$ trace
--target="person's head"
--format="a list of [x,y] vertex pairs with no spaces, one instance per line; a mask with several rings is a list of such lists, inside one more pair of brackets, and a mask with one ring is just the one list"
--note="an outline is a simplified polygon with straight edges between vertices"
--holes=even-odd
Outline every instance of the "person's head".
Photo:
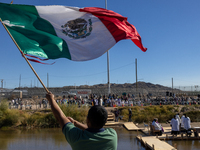
[[184,118],[187,118],[186,114],[182,114],[186,117]]
[[157,122],[158,120],[158,118],[154,118],[153,122],[154,121]]
[[174,119],[177,119],[176,115],[174,115]]
[[107,120],[107,115],[108,117],[107,110],[102,106],[92,106],[88,112],[87,120],[87,124],[89,128],[95,128],[99,129],[103,127],[105,124]]

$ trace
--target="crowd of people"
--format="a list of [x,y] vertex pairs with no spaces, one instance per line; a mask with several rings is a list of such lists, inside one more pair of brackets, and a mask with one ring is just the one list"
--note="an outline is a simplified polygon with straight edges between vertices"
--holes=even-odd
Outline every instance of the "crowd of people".
[[[157,97],[158,98],[153,98],[147,95],[148,96],[142,96],[136,97],[132,94],[124,94],[120,95],[114,94],[108,96],[104,95],[100,95],[92,94],[85,97],[77,96],[65,96],[65,95],[61,98],[56,98],[56,102],[59,104],[71,105],[74,104],[80,106],[84,105],[91,106],[99,105],[102,106],[107,107],[126,106],[140,106],[159,105],[191,105],[200,104],[200,99],[196,98],[195,100],[193,97],[167,97],[163,98]],[[10,101],[10,106],[12,106],[12,108],[20,108],[24,107],[32,109],[32,105],[39,105],[39,108],[46,108],[48,103],[47,99],[43,99],[37,102],[32,100],[33,101],[17,98]]]
[[88,104],[94,106],[94,105],[98,105],[107,107],[124,106],[134,106],[138,105],[139,106],[158,105],[191,105],[200,104],[200,99],[195,99],[192,97],[173,97],[157,98],[153,98],[149,96],[142,96],[136,97],[132,94],[123,94],[119,96],[120,95],[115,94],[107,96],[105,95],[102,96],[102,95],[99,96],[95,94],[91,94],[90,96],[86,96],[85,98],[80,97],[82,96],[66,97],[64,95],[63,99],[57,100],[58,103],[63,104],[80,104],[78,105],[84,104]]
[[27,100],[23,100],[20,98],[15,98],[17,99],[12,99],[9,103],[9,108],[11,109],[15,108],[13,109],[24,109],[22,108],[28,109],[32,109],[33,105],[38,105],[38,108],[47,108],[48,102],[46,99],[43,99],[37,103],[36,103],[32,100],[30,101],[26,99]]

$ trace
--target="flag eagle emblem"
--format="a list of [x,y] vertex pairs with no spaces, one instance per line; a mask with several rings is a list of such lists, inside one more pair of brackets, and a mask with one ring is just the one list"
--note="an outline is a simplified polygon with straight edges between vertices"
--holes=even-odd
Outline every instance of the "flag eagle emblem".
[[60,27],[65,28],[61,31],[69,37],[75,39],[85,38],[91,34],[92,30],[92,23],[91,19],[87,19],[89,20],[87,22],[86,20],[81,18],[76,18],[78,19],[68,21],[68,22]]

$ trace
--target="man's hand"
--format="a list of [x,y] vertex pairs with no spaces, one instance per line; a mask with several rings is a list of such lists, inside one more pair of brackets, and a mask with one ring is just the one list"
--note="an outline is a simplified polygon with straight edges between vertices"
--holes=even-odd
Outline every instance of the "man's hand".
[[72,118],[70,117],[66,117],[70,120],[70,122],[74,123],[76,121]]
[[46,97],[48,101],[53,100],[54,100],[54,95],[50,92],[46,94]]
[[70,117],[66,117],[69,121],[73,123],[74,125],[75,126],[84,131],[84,130],[88,128],[88,126],[77,121]]

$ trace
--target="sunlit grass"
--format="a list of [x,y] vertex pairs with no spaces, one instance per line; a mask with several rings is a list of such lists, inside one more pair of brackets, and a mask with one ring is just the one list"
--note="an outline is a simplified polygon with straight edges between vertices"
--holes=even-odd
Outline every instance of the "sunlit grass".
[[177,108],[171,105],[168,105],[164,106],[144,106],[126,107],[120,107],[122,117],[123,115],[124,117],[122,118],[126,121],[128,121],[129,114],[128,109],[131,108],[132,112],[132,121],[134,122],[141,123],[145,122],[147,123],[151,121],[155,118],[158,118],[159,122],[166,122],[167,120],[171,120],[176,113],[177,109]]
[[[8,109],[9,105],[8,105],[7,101],[2,101],[0,104],[0,128],[5,127],[14,127],[37,128],[46,128],[59,127],[59,125],[52,112],[51,109],[39,110],[28,110]],[[199,122],[200,120],[200,116],[199,105],[190,106],[188,105],[182,107],[175,105],[162,105],[160,106],[145,106],[123,107],[119,107],[120,111],[120,115],[123,116],[123,121],[128,121],[129,116],[129,112],[128,109],[131,108],[132,112],[132,121],[138,123],[143,123],[143,122],[147,123],[151,121],[155,118],[159,118],[158,119],[160,123],[164,123],[167,121],[172,119],[174,115],[178,113],[178,111],[181,115],[185,112],[190,118],[192,122]],[[59,105],[60,107],[63,111],[66,116],[69,116],[78,121],[84,123],[86,123],[86,119],[89,108],[87,107],[79,107],[76,105]]]
[[[19,127],[33,128],[38,127],[44,128],[55,127],[59,127],[59,125],[53,114],[50,109],[48,109],[41,111],[40,110],[33,112],[33,110],[24,110],[12,109],[8,109],[8,104],[6,101],[2,101],[0,104],[0,128],[3,127],[14,127],[12,126]],[[60,105],[60,107],[63,111],[66,116],[69,116],[80,122],[85,123],[89,107],[80,107],[80,108],[76,105]]]

